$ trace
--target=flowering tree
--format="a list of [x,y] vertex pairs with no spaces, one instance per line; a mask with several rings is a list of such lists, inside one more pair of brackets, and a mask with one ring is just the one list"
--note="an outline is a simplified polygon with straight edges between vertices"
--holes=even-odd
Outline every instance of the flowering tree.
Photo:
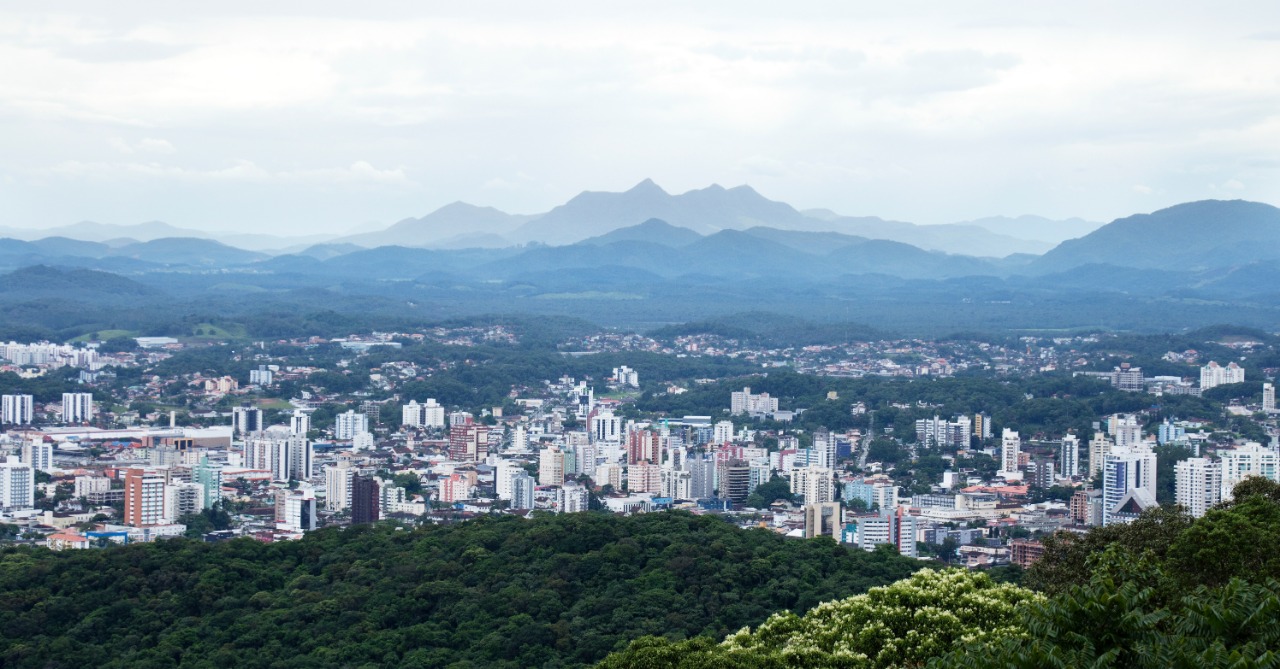
[[917,667],[960,646],[1025,635],[1022,621],[1026,606],[1044,599],[1030,590],[1007,584],[997,584],[986,575],[954,570],[923,570],[905,580],[849,598],[820,604],[802,617],[790,612],[775,614],[753,632],[746,628],[717,645],[703,638],[676,643],[654,638],[641,639],[600,665],[601,669],[644,668],[708,669],[714,667],[782,668],[787,667],[840,668],[874,668]]

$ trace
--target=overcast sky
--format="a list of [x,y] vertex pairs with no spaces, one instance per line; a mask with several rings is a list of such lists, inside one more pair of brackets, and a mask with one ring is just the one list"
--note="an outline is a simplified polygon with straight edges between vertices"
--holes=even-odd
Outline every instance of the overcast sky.
[[444,3],[258,2],[215,3],[59,2],[60,13],[26,11],[53,3],[7,3],[0,11],[0,218],[2,226],[45,227],[87,220],[125,224],[153,220],[212,230],[294,233],[343,232],[422,215],[457,199],[523,214],[544,211],[583,190],[624,190],[648,176],[672,193],[716,184],[750,184],[765,195],[797,206],[928,223],[1024,213],[1105,220],[1199,198],[1242,198],[1280,204],[1280,2],[921,3],[631,2]]

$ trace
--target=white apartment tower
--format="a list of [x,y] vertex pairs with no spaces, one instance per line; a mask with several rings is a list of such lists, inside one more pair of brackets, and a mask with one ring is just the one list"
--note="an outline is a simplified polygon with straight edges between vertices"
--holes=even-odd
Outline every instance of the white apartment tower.
[[94,401],[91,393],[62,393],[62,406],[63,410],[62,419],[64,423],[84,423],[92,421],[94,414]]
[[21,450],[21,458],[23,463],[29,465],[36,471],[50,473],[53,469],[53,445],[38,441],[28,441],[23,444]]
[[1059,454],[1059,467],[1061,472],[1064,477],[1072,477],[1079,474],[1079,438],[1071,433],[1063,437]]
[[356,434],[365,433],[369,432],[368,425],[368,415],[349,410],[335,416],[334,437],[337,440],[350,440],[354,438]]
[[1018,471],[1021,451],[1021,442],[1019,433],[1008,428],[1004,428],[1002,433],[1001,450],[1001,471],[1005,473],[1012,473]]
[[12,425],[30,425],[33,420],[33,395],[2,395],[2,413],[0,413],[0,423]]
[[1218,452],[1222,469],[1222,500],[1233,500],[1233,488],[1246,478],[1252,476],[1258,476],[1274,481],[1280,481],[1280,455],[1270,449],[1266,448],[1255,442],[1249,442],[1243,446],[1233,449]]
[[1088,475],[1090,479],[1103,470],[1105,459],[1110,452],[1113,445],[1110,439],[1103,433],[1097,432],[1089,442],[1088,467]]
[[34,507],[34,469],[29,465],[18,462],[16,458],[9,456],[5,462],[0,462],[0,510],[14,510],[29,509]]
[[538,484],[545,486],[558,486],[564,483],[565,470],[564,465],[565,459],[564,452],[557,447],[552,446],[543,449],[539,455]]
[[1233,361],[1224,367],[1211,360],[1207,365],[1201,368],[1200,381],[1201,390],[1207,390],[1217,386],[1245,382],[1245,370]]
[[1207,510],[1221,501],[1222,485],[1222,468],[1220,463],[1211,461],[1205,458],[1192,458],[1175,463],[1175,494],[1177,503],[1181,506],[1192,516],[1198,518],[1203,516]]
[[290,422],[290,433],[294,435],[300,435],[305,437],[310,431],[311,421],[309,412],[298,409],[292,414]]
[[791,493],[803,495],[805,505],[818,504],[834,501],[833,471],[829,468],[818,466],[811,466],[793,470],[791,474]]

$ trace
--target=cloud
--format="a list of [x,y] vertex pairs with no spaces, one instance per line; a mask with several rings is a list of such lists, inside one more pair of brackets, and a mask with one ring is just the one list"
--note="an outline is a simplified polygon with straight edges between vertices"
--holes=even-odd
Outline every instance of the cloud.
[[357,185],[367,184],[405,186],[414,185],[403,168],[379,169],[365,161],[358,161],[346,168],[324,168],[270,171],[248,160],[239,160],[226,167],[215,169],[191,169],[154,162],[90,162],[68,161],[38,172],[44,175],[90,179],[103,181],[148,179],[206,183],[231,182],[270,184]]
[[1132,186],[1133,192],[1143,195],[1148,195],[1153,193],[1154,191],[1151,187],[1144,185],[1139,184]]
[[122,154],[129,155],[140,153],[166,155],[175,153],[176,149],[172,143],[162,139],[144,138],[133,144],[120,137],[113,137],[108,139],[108,144]]

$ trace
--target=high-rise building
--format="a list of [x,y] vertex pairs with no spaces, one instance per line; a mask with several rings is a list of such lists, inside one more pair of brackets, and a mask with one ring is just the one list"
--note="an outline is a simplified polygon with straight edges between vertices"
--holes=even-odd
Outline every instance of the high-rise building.
[[1109,418],[1108,425],[1109,430],[1114,440],[1115,446],[1119,448],[1128,448],[1142,443],[1142,426],[1135,415],[1116,415]]
[[750,387],[745,387],[741,392],[736,391],[731,393],[731,415],[738,415],[742,414],[759,415],[770,414],[777,412],[779,407],[778,399],[770,397],[769,393],[752,394]]
[[213,508],[222,501],[223,465],[210,462],[207,456],[203,456],[199,462],[192,469],[192,480],[202,486],[204,491],[204,508]]
[[19,394],[15,395],[3,395],[0,399],[0,405],[2,405],[2,412],[0,412],[0,423],[14,425],[30,425],[33,421],[33,413],[34,401],[32,395]]
[[367,524],[377,522],[380,517],[380,492],[377,478],[370,476],[356,476],[352,478],[351,489],[351,520],[353,524]]
[[1184,440],[1186,436],[1185,428],[1176,424],[1171,420],[1167,418],[1158,426],[1157,433],[1157,443],[1161,445]]
[[64,423],[85,423],[93,421],[95,405],[92,393],[62,393],[62,406],[63,410],[62,419]]
[[1073,477],[1079,474],[1079,454],[1080,446],[1079,439],[1076,435],[1068,434],[1063,437],[1060,448],[1058,461],[1061,475],[1065,477]]
[[980,440],[987,440],[992,438],[993,430],[990,417],[983,413],[976,413],[973,419],[973,433],[976,438]]
[[242,436],[247,435],[264,429],[263,420],[263,411],[259,408],[246,405],[234,407],[232,411],[234,434]]
[[259,365],[258,369],[249,371],[249,383],[264,386],[268,386],[272,385],[274,377],[274,372],[266,365]]
[[1088,457],[1088,475],[1091,479],[1103,470],[1106,455],[1110,453],[1113,443],[1108,439],[1104,433],[1097,432],[1089,442],[1088,446],[1089,450]]
[[135,468],[126,471],[125,481],[124,518],[126,524],[136,527],[144,527],[163,524],[166,522],[166,482],[164,477],[149,471]]
[[36,471],[50,473],[54,469],[53,458],[53,445],[39,441],[29,441],[23,443],[21,450],[21,458],[22,462],[29,465]]
[[352,481],[358,471],[352,466],[349,460],[342,460],[333,465],[324,467],[325,477],[325,509],[331,511],[339,511],[350,508],[352,497]]
[[859,518],[858,527],[858,544],[861,549],[872,552],[879,544],[892,544],[902,556],[917,557],[917,539],[918,519],[914,516],[908,515],[899,508],[890,512],[883,512],[879,518]]
[[732,421],[718,421],[713,427],[713,431],[712,442],[716,444],[727,444],[732,442],[735,429]]
[[1114,368],[1111,377],[1111,384],[1116,388],[1123,391],[1136,392],[1142,392],[1144,389],[1144,380],[1142,371],[1140,367],[1133,367],[1126,362]]
[[4,462],[0,462],[0,510],[9,511],[34,508],[34,492],[35,488],[34,469],[29,465],[19,462],[16,457],[8,456]]
[[607,463],[598,465],[592,476],[594,482],[598,487],[610,486],[615,491],[620,491],[622,488],[623,476],[623,468],[619,465],[615,463]]
[[594,442],[616,443],[622,440],[622,426],[621,419],[615,415],[611,409],[601,408],[590,416],[589,427],[590,440]]
[[1220,463],[1211,461],[1205,458],[1190,458],[1175,463],[1175,490],[1176,502],[1181,506],[1193,517],[1202,517],[1207,510],[1221,501],[1222,487],[1222,468]]
[[834,484],[833,471],[826,467],[811,466],[803,468],[792,470],[791,474],[790,489],[792,493],[803,496],[806,505],[826,503],[834,500]]
[[718,468],[717,478],[719,497],[738,503],[744,502],[751,492],[750,480],[751,476],[751,467],[747,462],[737,459],[724,460]]
[[1262,394],[1262,410],[1267,413],[1277,413],[1276,405],[1275,388],[1272,382],[1264,382]]
[[650,430],[636,430],[629,433],[627,440],[627,456],[628,464],[633,464],[639,462],[647,462],[653,464],[661,464],[661,436],[658,432]]
[[512,494],[510,504],[511,509],[534,509],[534,482],[532,477],[525,471],[521,468],[511,480],[511,486]]
[[402,421],[405,426],[429,428],[443,428],[445,424],[445,411],[443,406],[439,405],[435,399],[429,397],[424,404],[420,404],[415,401],[411,401],[402,407]]
[[266,432],[253,435],[245,440],[245,457],[247,466],[252,469],[271,471],[273,479],[279,481],[297,480],[302,481],[310,480],[313,474],[313,446],[309,440],[298,434],[282,434],[279,427]]
[[565,474],[565,459],[564,452],[559,448],[552,445],[543,449],[539,455],[539,464],[538,479],[539,485],[548,486],[558,486],[564,484]]
[[639,388],[638,373],[634,370],[626,366],[621,366],[613,369],[613,379],[618,385],[635,388]]
[[525,472],[524,468],[514,461],[507,459],[500,459],[497,463],[495,470],[495,494],[498,499],[510,501],[514,497],[513,481],[519,474]]
[[1200,381],[1200,387],[1202,391],[1223,385],[1245,382],[1245,370],[1233,361],[1224,367],[1211,360],[1207,365],[1201,368]]
[[804,506],[805,518],[805,538],[812,538],[823,536],[830,536],[838,542],[843,528],[843,514],[841,504],[834,502],[822,502],[808,503]]
[[1026,481],[1031,486],[1047,489],[1053,486],[1055,479],[1055,470],[1053,461],[1046,459],[1040,459],[1028,463]]
[[199,513],[204,509],[204,487],[198,483],[177,481],[165,485],[165,523],[175,522],[184,516]]
[[833,470],[837,469],[838,449],[838,439],[824,428],[813,432],[812,450],[816,456],[816,466]]
[[556,510],[561,513],[572,513],[589,511],[589,492],[583,485],[571,483],[558,488],[556,495]]
[[281,489],[276,494],[275,517],[277,529],[292,532],[303,532],[313,530],[318,526],[317,519],[317,504],[314,491],[308,487],[302,487],[297,489]]
[[1103,497],[1103,526],[1112,524],[1119,505],[1131,490],[1137,490],[1143,504],[1154,505],[1156,501],[1156,473],[1157,461],[1156,454],[1141,443],[1131,447],[1115,446],[1104,460]]
[[111,489],[111,479],[103,476],[77,476],[74,480],[74,497],[78,499],[88,496],[91,493],[107,491]]
[[311,427],[311,417],[310,412],[300,409],[296,409],[291,417],[290,424],[290,432],[295,435],[306,436],[310,431]]
[[692,492],[692,475],[686,471],[663,467],[661,471],[661,492],[662,496],[674,499],[693,499]]
[[351,440],[356,434],[369,432],[369,420],[367,415],[362,413],[358,413],[354,410],[349,410],[335,416],[334,438],[338,440]]
[[631,493],[639,493],[643,492],[660,493],[662,486],[661,467],[647,462],[639,462],[628,466],[627,475],[627,490]]
[[1222,500],[1232,500],[1234,487],[1246,478],[1252,476],[1257,476],[1273,481],[1280,481],[1280,454],[1255,442],[1248,442],[1244,446],[1218,452],[1222,470]]
[[485,460],[488,456],[488,439],[490,427],[472,422],[459,422],[451,425],[449,429],[449,453],[451,459],[467,462],[479,462]]
[[1021,442],[1019,433],[1008,428],[1004,428],[1002,433],[1001,452],[1001,473],[1014,473],[1019,470],[1019,466],[1021,451]]
[[696,457],[685,458],[682,468],[690,474],[690,499],[706,499],[711,498],[715,495],[716,487],[716,473],[715,461],[704,456]]

